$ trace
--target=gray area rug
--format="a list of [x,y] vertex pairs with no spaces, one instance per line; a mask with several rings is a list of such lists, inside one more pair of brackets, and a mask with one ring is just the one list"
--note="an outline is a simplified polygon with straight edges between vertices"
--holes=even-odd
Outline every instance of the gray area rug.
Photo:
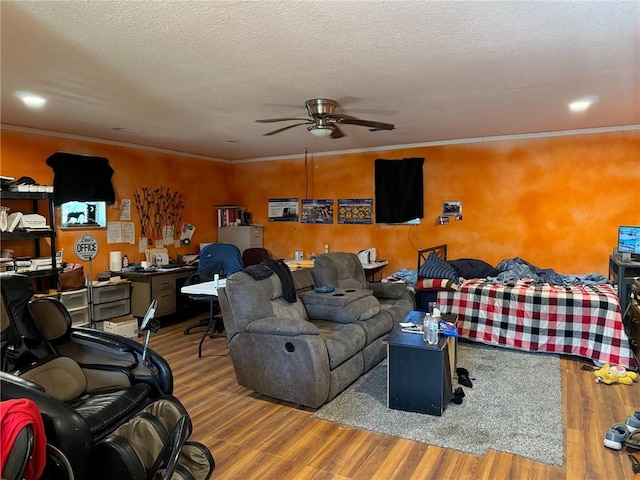
[[[441,417],[397,410],[387,409],[386,388],[387,365],[385,360],[357,381],[341,394],[316,412],[315,417],[350,426],[473,454],[482,455],[490,449],[510,453],[540,462],[559,466],[563,465],[564,444],[560,369],[558,355],[523,352],[477,344],[459,343],[457,367],[465,367],[475,379],[473,388],[462,387],[466,395],[461,405],[449,404]],[[454,378],[454,389],[460,386]]]

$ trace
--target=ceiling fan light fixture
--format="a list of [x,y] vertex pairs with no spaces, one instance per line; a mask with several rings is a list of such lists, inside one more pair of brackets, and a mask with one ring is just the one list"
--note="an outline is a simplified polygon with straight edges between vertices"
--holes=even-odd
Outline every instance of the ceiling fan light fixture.
[[309,127],[308,126],[308,131],[314,136],[318,138],[328,137],[328,136],[332,135],[334,131],[334,127],[331,125],[314,125]]
[[333,139],[340,139],[346,135],[341,129],[341,125],[354,125],[368,128],[371,131],[392,130],[396,127],[392,124],[356,118],[342,113],[333,113],[338,105],[335,100],[320,98],[307,100],[305,103],[310,119],[292,117],[255,120],[259,123],[267,123],[285,121],[300,121],[303,123],[298,123],[281,128],[264,134],[264,136],[268,136],[276,134],[301,125],[310,125],[306,128],[311,134],[317,138],[331,137]]

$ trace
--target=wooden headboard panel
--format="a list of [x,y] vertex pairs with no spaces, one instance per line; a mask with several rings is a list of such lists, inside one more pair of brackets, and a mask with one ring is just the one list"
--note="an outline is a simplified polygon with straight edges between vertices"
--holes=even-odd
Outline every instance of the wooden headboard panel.
[[447,257],[447,244],[437,246],[425,248],[418,251],[418,263],[417,267],[419,271],[422,264],[427,258],[432,251],[441,259],[446,261]]

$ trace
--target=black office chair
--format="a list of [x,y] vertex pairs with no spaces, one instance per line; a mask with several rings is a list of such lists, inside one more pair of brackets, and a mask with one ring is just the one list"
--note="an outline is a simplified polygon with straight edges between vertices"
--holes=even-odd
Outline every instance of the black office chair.
[[[204,247],[200,252],[197,272],[185,281],[185,286],[214,280],[214,275],[218,274],[220,278],[225,278],[243,268],[242,257],[239,249],[234,245],[226,243],[212,243]],[[183,331],[185,335],[190,334],[192,330],[201,327],[205,328],[204,333],[199,345],[198,356],[201,357],[201,349],[202,343],[208,333],[211,338],[216,337],[217,319],[220,318],[218,301],[216,296],[212,295],[189,295],[189,298],[198,302],[209,302],[210,308],[209,317],[202,320],[195,324],[188,327]]]
[[268,252],[265,248],[259,247],[253,247],[247,249],[243,251],[242,256],[242,261],[245,268],[249,266],[256,265],[269,258]]

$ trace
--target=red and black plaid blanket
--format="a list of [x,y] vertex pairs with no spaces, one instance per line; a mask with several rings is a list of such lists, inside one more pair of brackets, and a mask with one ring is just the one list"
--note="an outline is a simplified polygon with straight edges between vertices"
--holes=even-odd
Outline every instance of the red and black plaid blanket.
[[519,281],[512,285],[493,284],[484,279],[471,279],[463,282],[458,291],[438,291],[437,300],[444,312],[458,314],[458,329],[460,336],[471,340],[518,349],[580,356],[596,361],[635,369],[636,363],[623,327],[619,300],[613,287],[607,284],[567,286],[535,283],[527,279]]

